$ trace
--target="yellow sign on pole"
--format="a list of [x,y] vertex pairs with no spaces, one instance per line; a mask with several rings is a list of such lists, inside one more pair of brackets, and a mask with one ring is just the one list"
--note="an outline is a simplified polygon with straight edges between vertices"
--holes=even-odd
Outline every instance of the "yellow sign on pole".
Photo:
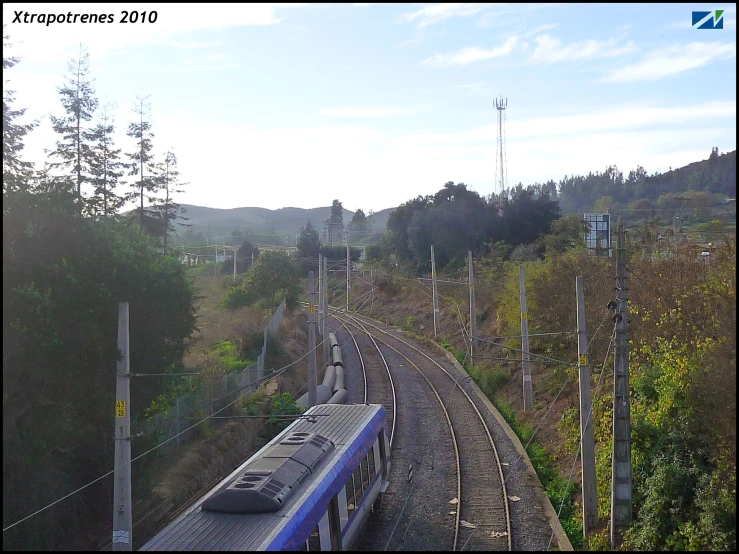
[[310,313],[314,312],[314,306],[311,304],[309,304],[309,311]]
[[121,400],[117,400],[119,401],[116,401],[116,416],[121,418],[126,417],[126,402]]
[[587,356],[585,355],[580,355],[579,358],[579,365],[583,366],[587,365],[588,361],[587,360]]
[[522,312],[521,317],[522,320],[527,321],[528,319],[528,313],[526,312]]

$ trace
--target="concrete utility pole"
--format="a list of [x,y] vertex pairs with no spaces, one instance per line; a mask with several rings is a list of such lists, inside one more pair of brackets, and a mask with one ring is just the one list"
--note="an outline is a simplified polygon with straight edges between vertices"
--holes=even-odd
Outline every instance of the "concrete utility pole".
[[323,290],[325,286],[322,268],[322,262],[323,256],[319,251],[318,262],[318,327],[318,332],[322,340],[324,338],[323,333],[324,306],[323,305]]
[[234,255],[233,274],[233,278],[234,282],[236,280],[237,264],[237,249],[238,248],[234,247],[234,252],[233,257]]
[[612,478],[611,511],[611,545],[614,550],[621,546],[623,532],[631,521],[632,511],[632,486],[631,441],[628,356],[629,358],[627,291],[625,233],[623,224],[618,223],[617,261],[617,307],[614,317],[616,321],[614,375]]
[[528,316],[526,300],[526,295],[523,264],[520,267],[520,298],[521,320],[522,350],[523,389],[524,407],[525,412],[533,409],[533,404],[532,389],[530,367],[529,339],[528,332]]
[[132,545],[131,456],[130,425],[130,367],[129,344],[129,302],[120,302],[118,313],[118,348],[122,356],[117,365],[116,392],[115,441],[113,527],[113,551],[132,551]]
[[590,378],[588,360],[588,345],[586,329],[583,282],[583,277],[577,276],[576,282],[577,319],[578,327],[578,355],[581,435],[582,482],[583,500],[583,530],[585,536],[598,525],[598,511],[593,428],[592,407],[590,388]]
[[216,244],[214,245],[215,249],[214,268],[214,275],[217,275],[217,270],[218,250],[218,245]]
[[309,348],[309,353],[308,357],[309,365],[309,407],[315,406],[317,402],[317,379],[316,356],[316,341],[314,321],[315,314],[314,281],[314,271],[309,271],[309,318],[308,322]]
[[434,248],[431,244],[431,254],[432,276],[433,309],[434,333],[435,337],[437,336],[439,324],[439,317],[438,296],[435,263]]
[[476,310],[475,305],[474,282],[472,253],[471,249],[468,253],[469,278],[468,276],[469,286],[470,308],[470,324],[471,342],[470,347],[471,351],[470,355],[471,359],[473,358],[477,348]]
[[350,257],[349,234],[347,230],[345,234],[346,240],[346,261],[347,265],[346,284],[346,311],[349,312],[349,302],[350,280],[351,264]]
[[324,256],[322,260],[323,264],[322,268],[324,285],[322,295],[323,310],[324,316],[322,323],[322,331],[323,345],[324,361],[327,366],[330,362],[330,346],[328,340],[327,341],[328,333],[327,323],[329,312],[328,293],[329,283],[328,279],[327,258]]

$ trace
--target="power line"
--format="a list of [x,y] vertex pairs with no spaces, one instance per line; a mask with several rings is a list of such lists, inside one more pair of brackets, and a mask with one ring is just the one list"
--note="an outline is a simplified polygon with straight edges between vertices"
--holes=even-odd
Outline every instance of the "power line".
[[[158,445],[148,450],[132,459],[128,462],[119,466],[70,493],[25,517],[8,526],[3,528],[3,532],[44,511],[62,501],[85,489],[122,468],[147,455],[192,429],[201,423],[210,419],[234,404],[241,398],[237,398],[209,416],[204,417],[202,420],[177,434],[165,440]],[[293,362],[277,370],[273,370],[271,375],[247,386],[260,386],[272,380],[297,363],[309,355],[311,350]],[[320,346],[328,339],[324,338],[313,350],[317,349]]]

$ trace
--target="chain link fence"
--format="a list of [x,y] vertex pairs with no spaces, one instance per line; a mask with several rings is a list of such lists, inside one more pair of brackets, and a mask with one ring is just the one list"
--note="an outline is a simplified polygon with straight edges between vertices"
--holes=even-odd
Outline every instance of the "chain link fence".
[[[244,396],[253,393],[264,379],[268,332],[277,330],[281,324],[286,302],[283,300],[264,329],[264,339],[261,351],[256,361],[237,372],[227,374],[220,378],[209,383],[202,384],[193,392],[177,397],[169,410],[155,415],[144,424],[142,431],[144,435],[155,435],[157,445],[172,438],[178,437],[171,442],[178,445],[196,432],[196,427],[183,433],[199,419],[215,413]],[[221,415],[230,414],[227,409]],[[267,370],[267,374],[271,373],[273,369]],[[211,420],[212,423],[223,420]]]

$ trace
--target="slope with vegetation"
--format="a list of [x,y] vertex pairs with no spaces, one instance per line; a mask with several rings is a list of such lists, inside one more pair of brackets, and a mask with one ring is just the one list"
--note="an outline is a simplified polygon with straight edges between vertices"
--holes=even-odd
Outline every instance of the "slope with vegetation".
[[[614,298],[615,260],[591,255],[581,246],[585,222],[575,214],[562,216],[547,191],[518,189],[501,196],[483,199],[462,185],[448,184],[435,195],[406,202],[392,215],[382,244],[368,249],[369,263],[376,271],[376,292],[370,305],[373,315],[410,332],[434,339],[430,289],[414,278],[428,271],[429,246],[434,243],[438,271],[452,279],[466,273],[465,260],[468,248],[475,253],[478,334],[505,346],[482,343],[473,364],[469,359],[467,288],[439,283],[442,322],[436,340],[453,352],[519,433],[574,545],[583,547],[578,463],[572,464],[579,442],[579,409],[576,360],[575,276],[583,275],[592,371],[600,527],[587,538],[589,548],[607,548],[611,482],[613,327],[606,305]],[[736,546],[736,332],[736,241],[729,233],[714,243],[707,261],[687,241],[671,249],[666,257],[654,257],[658,237],[638,227],[628,234],[629,306],[630,313],[634,521],[625,537],[624,548],[672,550],[716,549],[733,550]],[[531,337],[530,351],[550,358],[533,362],[534,412],[524,413],[521,396],[520,343],[519,267],[525,267],[530,334],[555,333]],[[359,281],[352,289],[355,297],[370,289]],[[735,181],[722,189],[735,194]]]

